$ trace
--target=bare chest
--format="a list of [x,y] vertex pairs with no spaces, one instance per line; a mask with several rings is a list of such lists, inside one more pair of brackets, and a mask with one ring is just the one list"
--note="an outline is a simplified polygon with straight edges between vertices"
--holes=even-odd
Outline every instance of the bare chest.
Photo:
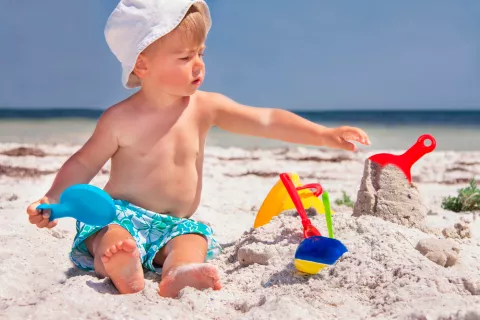
[[158,118],[148,117],[143,117],[134,122],[125,129],[120,146],[119,154],[123,157],[129,158],[148,163],[160,163],[166,161],[179,165],[188,162],[195,161],[203,151],[203,147],[205,134],[202,130],[194,114],[189,113],[185,113],[180,116],[172,118],[158,116]]

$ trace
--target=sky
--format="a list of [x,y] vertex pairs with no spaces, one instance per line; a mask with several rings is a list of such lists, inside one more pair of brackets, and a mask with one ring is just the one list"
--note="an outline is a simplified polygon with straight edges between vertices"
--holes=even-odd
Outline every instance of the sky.
[[[210,7],[213,23],[208,39],[205,59],[207,68],[206,80],[201,89],[223,93],[241,103],[257,106],[283,108],[293,110],[389,109],[449,109],[456,108],[480,110],[480,0],[399,0],[395,1],[375,0],[343,0],[335,1],[313,0],[290,1],[282,0],[207,0]],[[103,31],[106,20],[118,1],[110,0],[48,0],[44,1],[0,0],[0,64],[2,76],[0,80],[0,108],[106,108],[133,93],[121,86],[121,66],[106,44]]]

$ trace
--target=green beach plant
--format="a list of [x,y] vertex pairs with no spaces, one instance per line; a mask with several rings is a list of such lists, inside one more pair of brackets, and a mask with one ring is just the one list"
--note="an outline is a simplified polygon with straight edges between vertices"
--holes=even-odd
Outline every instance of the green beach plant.
[[469,211],[473,211],[480,210],[480,190],[477,186],[476,179],[472,178],[469,183],[467,187],[459,189],[458,191],[458,195],[454,197],[450,196],[443,198],[442,204],[442,208],[448,210],[456,212]]
[[350,197],[347,195],[345,191],[342,191],[343,195],[344,196],[340,199],[336,199],[335,202],[336,205],[342,205],[347,206],[353,208],[354,206],[354,204]]

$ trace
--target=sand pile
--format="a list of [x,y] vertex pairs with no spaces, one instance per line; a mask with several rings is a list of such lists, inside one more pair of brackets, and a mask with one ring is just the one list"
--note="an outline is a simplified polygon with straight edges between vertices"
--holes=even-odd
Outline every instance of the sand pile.
[[[148,272],[145,290],[141,294],[118,296],[110,281],[96,278],[92,275],[70,267],[64,252],[71,242],[71,235],[57,230],[37,230],[25,234],[16,242],[29,243],[29,249],[23,254],[2,255],[0,278],[5,280],[0,287],[0,306],[3,316],[8,319],[27,317],[57,319],[68,317],[90,319],[141,319],[150,318],[177,319],[302,319],[314,317],[318,319],[367,319],[375,316],[380,319],[478,319],[480,315],[480,262],[476,254],[478,246],[471,240],[461,240],[462,255],[458,264],[449,268],[439,267],[415,249],[413,245],[427,235],[415,228],[408,228],[371,216],[352,218],[350,212],[338,212],[334,217],[337,238],[350,249],[334,266],[326,268],[318,275],[308,276],[296,272],[293,265],[293,255],[302,237],[300,219],[291,212],[285,212],[263,227],[246,232],[236,241],[226,246],[224,254],[211,262],[219,267],[224,286],[221,291],[199,291],[189,288],[183,290],[179,299],[162,299],[155,294],[159,277]],[[326,234],[324,216],[312,217],[312,223]],[[7,270],[25,271],[25,277],[7,278]]]
[[[290,212],[282,214],[263,227],[246,233],[226,250],[225,258],[220,260],[220,265],[225,274],[226,287],[228,291],[242,291],[241,298],[235,302],[236,309],[245,312],[246,319],[299,319],[313,313],[319,319],[350,319],[375,316],[383,318],[398,316],[416,315],[413,319],[420,319],[424,316],[451,316],[455,319],[465,319],[461,315],[469,310],[480,318],[480,297],[472,296],[479,294],[480,279],[477,266],[464,266],[446,269],[434,263],[414,248],[415,244],[428,236],[420,230],[407,228],[370,216],[353,218],[347,213],[335,214],[336,237],[344,243],[349,250],[334,266],[326,268],[319,275],[309,276],[297,273],[293,265],[294,252],[302,238],[300,219]],[[312,218],[313,224],[326,234],[324,216]],[[466,262],[471,258],[472,250],[465,250]],[[435,299],[439,303],[431,304],[431,299]]]
[[370,215],[376,216],[388,221],[410,227],[423,227],[428,209],[423,203],[419,192],[414,184],[410,184],[401,170],[394,166],[389,165],[382,168],[378,164],[367,159],[365,162],[364,171],[354,208],[353,216]]

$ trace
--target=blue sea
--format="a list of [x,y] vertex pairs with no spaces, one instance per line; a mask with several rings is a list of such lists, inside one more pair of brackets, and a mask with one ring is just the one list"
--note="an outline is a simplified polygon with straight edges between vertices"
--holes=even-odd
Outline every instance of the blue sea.
[[[437,144],[437,150],[465,151],[470,150],[475,151],[480,150],[480,111],[310,111],[306,112],[292,111],[299,115],[314,122],[330,127],[345,125],[361,127],[367,132],[372,142],[371,148],[378,149],[398,149],[403,150],[411,146],[421,134],[428,133],[435,137]],[[97,119],[103,111],[90,109],[38,109],[32,110],[10,109],[0,109],[0,142],[35,143],[84,143],[93,131]],[[234,134],[215,128],[209,134],[206,144],[225,147],[260,148],[273,148],[290,145],[283,142]]]

